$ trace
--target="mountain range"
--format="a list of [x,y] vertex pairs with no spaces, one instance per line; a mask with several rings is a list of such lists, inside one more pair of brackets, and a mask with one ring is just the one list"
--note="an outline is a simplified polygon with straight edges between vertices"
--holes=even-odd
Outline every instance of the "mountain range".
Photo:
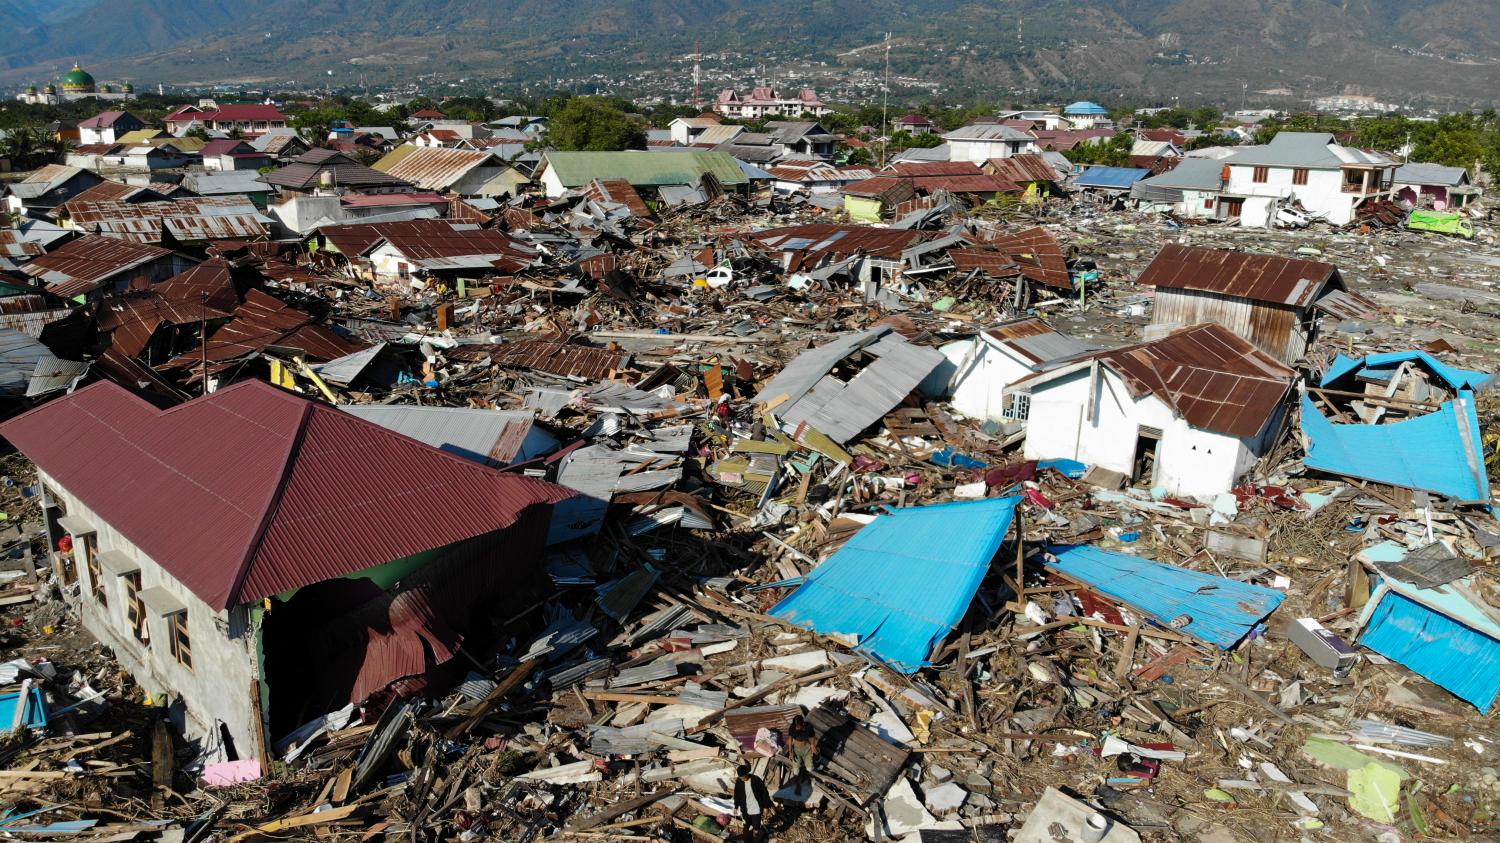
[[1500,2],[1467,0],[579,0],[564,4],[541,0],[194,0],[0,0],[0,26],[12,34],[0,48],[0,81],[17,84],[54,78],[78,60],[102,79],[195,84],[234,82],[269,85],[328,76],[384,83],[429,74],[490,80],[500,84],[681,69],[681,57],[694,49],[752,57],[763,51],[779,61],[827,62],[830,67],[878,68],[884,51],[869,48],[891,32],[893,73],[939,82],[945,89],[975,96],[1024,91],[1150,99],[1214,100],[1237,104],[1252,91],[1273,90],[1300,97],[1355,89],[1397,102],[1425,102],[1452,107],[1488,106],[1500,88]]

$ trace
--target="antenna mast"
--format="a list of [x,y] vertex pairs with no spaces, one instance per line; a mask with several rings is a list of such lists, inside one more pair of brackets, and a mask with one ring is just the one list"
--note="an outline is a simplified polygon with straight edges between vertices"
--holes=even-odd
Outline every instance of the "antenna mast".
[[695,38],[695,47],[693,71],[693,81],[694,85],[693,96],[693,105],[698,108],[702,107],[701,90],[701,42]]

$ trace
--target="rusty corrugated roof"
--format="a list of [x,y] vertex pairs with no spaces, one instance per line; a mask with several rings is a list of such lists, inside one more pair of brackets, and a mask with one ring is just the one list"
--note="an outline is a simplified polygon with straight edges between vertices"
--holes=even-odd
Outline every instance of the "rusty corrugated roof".
[[650,218],[652,213],[633,186],[625,179],[595,179],[583,188],[583,193],[595,200],[625,205],[635,217],[642,219]]
[[415,148],[390,164],[384,170],[387,174],[407,181],[423,189],[445,191],[462,179],[465,175],[475,168],[489,164],[500,165],[500,161],[491,152],[453,149],[438,147]]
[[552,484],[494,470],[258,381],[245,381],[164,411],[107,380],[53,401],[1,425],[0,432],[61,485],[206,603],[219,610],[351,573],[510,526],[532,506],[554,503],[574,494]]
[[152,245],[96,235],[85,235],[31,261],[23,267],[22,271],[46,284],[48,291],[65,298],[90,292],[108,280],[171,254],[170,250]]
[[271,344],[302,349],[307,359],[317,361],[331,360],[362,349],[366,344],[342,336],[325,327],[312,324],[313,316],[259,290],[252,289],[246,294],[245,301],[233,310],[232,319],[210,336],[206,350],[196,350],[174,359],[161,368],[190,369],[199,365],[203,357],[215,363],[238,359],[261,351]]
[[1204,323],[1183,328],[1156,340],[1101,353],[1097,358],[1121,376],[1134,394],[1152,393],[1194,427],[1237,437],[1258,436],[1290,389],[1295,372],[1222,325]]
[[193,324],[216,319],[229,319],[231,314],[200,302],[180,301],[163,295],[159,288],[129,292],[102,300],[95,306],[95,316],[99,329],[111,333],[111,346],[130,356],[138,355],[149,343],[156,330],[164,324]]
[[1052,233],[1041,227],[1035,227],[1016,232],[992,233],[988,241],[1008,254],[1019,263],[1023,275],[1036,282],[1054,288],[1071,291],[1073,286],[1061,244]]
[[494,364],[504,367],[530,369],[568,377],[579,377],[591,380],[603,380],[613,371],[624,367],[629,358],[627,353],[577,344],[539,340],[523,340],[490,347],[490,359]]
[[1155,257],[1138,279],[1139,284],[1161,288],[1193,290],[1258,301],[1302,307],[1311,303],[1330,281],[1342,286],[1335,267],[1328,263],[1268,255],[1168,244]]
[[166,231],[179,241],[197,242],[211,240],[263,239],[268,236],[268,230],[253,202],[244,196],[187,197],[173,201],[132,202],[116,201],[70,202],[70,218],[76,227],[111,237],[143,243],[160,243]]
[[932,236],[929,232],[878,228],[868,226],[813,223],[802,225],[770,229],[750,234],[748,239],[764,248],[778,252],[791,253],[797,258],[788,269],[795,270],[805,267],[816,267],[824,257],[836,259],[859,254],[898,259],[907,248]]

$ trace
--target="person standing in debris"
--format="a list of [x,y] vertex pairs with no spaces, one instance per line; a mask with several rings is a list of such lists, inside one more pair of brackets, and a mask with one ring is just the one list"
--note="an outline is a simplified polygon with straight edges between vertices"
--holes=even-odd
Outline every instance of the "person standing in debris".
[[758,840],[763,837],[763,820],[772,803],[763,779],[753,774],[749,765],[742,764],[738,768],[734,791],[734,803],[737,811],[747,830],[749,839]]
[[815,743],[815,732],[802,714],[793,716],[788,728],[788,743],[798,777],[810,777],[813,767],[813,756]]

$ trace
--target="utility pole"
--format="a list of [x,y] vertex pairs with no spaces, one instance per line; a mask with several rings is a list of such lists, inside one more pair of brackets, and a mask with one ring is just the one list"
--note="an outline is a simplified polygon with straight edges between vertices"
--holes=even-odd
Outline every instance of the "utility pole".
[[695,38],[695,47],[693,71],[693,81],[694,85],[693,96],[693,104],[695,108],[702,108],[701,89],[701,42]]
[[202,390],[202,395],[208,395],[207,334],[207,302],[210,294],[202,291],[201,295],[200,328],[200,347]]
[[881,167],[885,167],[890,137],[888,109],[890,59],[890,46],[891,32],[886,32],[885,37],[885,59],[884,78],[882,88],[882,122]]

